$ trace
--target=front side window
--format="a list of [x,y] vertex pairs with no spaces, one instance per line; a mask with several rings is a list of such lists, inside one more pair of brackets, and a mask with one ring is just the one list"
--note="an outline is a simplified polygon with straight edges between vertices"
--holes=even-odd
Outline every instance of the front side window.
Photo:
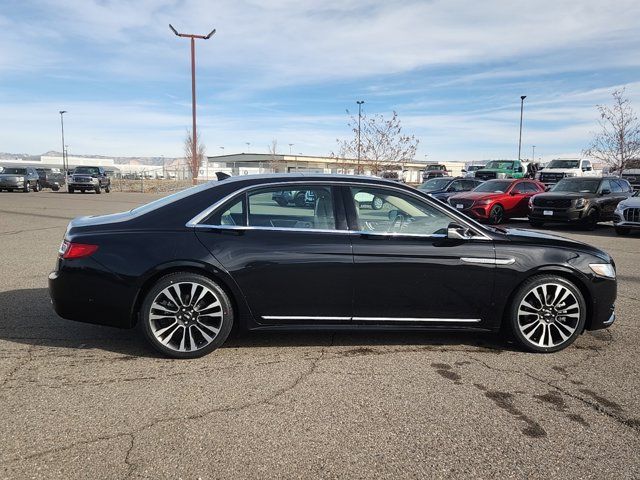
[[336,222],[331,188],[327,186],[300,186],[296,185],[285,188],[266,188],[255,191],[248,194],[248,225],[252,227],[281,228],[287,228],[317,230],[336,230]]
[[445,235],[449,224],[454,219],[435,207],[425,202],[400,192],[380,188],[360,187],[352,187],[350,190],[356,209],[358,225],[357,229],[362,232],[430,235]]

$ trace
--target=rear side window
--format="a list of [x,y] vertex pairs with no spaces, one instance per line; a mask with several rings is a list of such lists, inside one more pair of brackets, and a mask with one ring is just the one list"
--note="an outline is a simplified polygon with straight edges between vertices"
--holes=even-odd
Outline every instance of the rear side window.
[[624,191],[618,181],[614,180],[611,180],[610,183],[611,187],[611,191],[614,193],[621,193]]
[[208,218],[203,221],[203,224],[221,226],[245,226],[245,217],[244,213],[245,209],[244,195],[228,202],[220,208],[219,208]]
[[331,188],[327,186],[300,186],[296,185],[288,188],[271,188],[260,189],[248,194],[247,200],[248,214],[248,225],[252,227],[306,229],[313,230],[336,230],[335,214]]

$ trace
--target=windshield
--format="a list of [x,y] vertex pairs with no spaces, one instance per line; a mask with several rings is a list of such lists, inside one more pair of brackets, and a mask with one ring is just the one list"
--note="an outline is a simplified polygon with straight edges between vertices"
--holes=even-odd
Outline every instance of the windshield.
[[99,174],[99,169],[96,167],[76,167],[73,173],[76,174],[89,174],[93,175],[95,174]]
[[563,179],[556,184],[550,191],[555,192],[563,192],[586,193],[596,193],[600,183],[600,179]]
[[188,188],[151,202],[147,204],[137,207],[131,210],[131,213],[140,214],[145,214],[156,209],[182,199],[191,195],[207,189],[211,187],[213,182],[207,182],[202,184]]
[[496,180],[492,180],[485,182],[480,185],[472,190],[475,192],[481,192],[502,193],[506,192],[509,187],[513,183],[512,181]]
[[495,169],[512,170],[514,167],[514,161],[491,161],[487,163],[487,165],[483,168],[491,169]]
[[434,178],[427,181],[422,184],[418,187],[420,190],[427,191],[431,191],[442,190],[446,188],[451,180],[452,179],[443,177],[439,178]]
[[577,168],[579,167],[580,160],[553,160],[547,165],[547,168],[570,169]]
[[467,168],[467,171],[475,171],[486,167],[483,166],[481,165],[472,165]]
[[1,172],[4,174],[13,174],[24,175],[27,173],[25,168],[15,168],[7,167]]
[[444,166],[442,165],[430,165],[426,167],[426,170],[430,171],[435,170],[445,170]]

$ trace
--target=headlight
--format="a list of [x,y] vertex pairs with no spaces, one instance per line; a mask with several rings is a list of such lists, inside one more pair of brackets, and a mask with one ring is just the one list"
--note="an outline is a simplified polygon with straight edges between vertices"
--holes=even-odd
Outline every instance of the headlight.
[[616,274],[615,269],[612,264],[606,263],[601,264],[589,264],[590,269],[598,276],[614,279],[616,278]]
[[623,201],[616,206],[615,212],[622,212],[624,210],[625,206],[623,203]]
[[17,181],[20,182],[24,181],[26,179],[23,177],[17,177]]
[[491,203],[492,201],[488,199],[484,199],[486,200],[480,200],[476,202],[476,205],[487,205]]
[[576,177],[577,175],[577,173],[569,172],[571,173],[565,173],[564,177]]
[[576,208],[581,208],[585,206],[586,202],[587,201],[583,198],[580,198],[576,200],[575,205]]

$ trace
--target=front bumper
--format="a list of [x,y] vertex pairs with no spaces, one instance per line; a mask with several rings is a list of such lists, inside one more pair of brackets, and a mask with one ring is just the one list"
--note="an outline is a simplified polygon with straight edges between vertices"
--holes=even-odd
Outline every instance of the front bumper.
[[0,188],[4,189],[9,188],[17,189],[20,188],[24,188],[25,182],[23,181],[3,180],[5,181],[0,181]]
[[[530,209],[528,217],[531,220],[546,222],[579,222],[584,220],[587,212],[586,208],[577,209],[573,208],[562,208],[540,207],[535,207]],[[549,215],[548,213],[546,216],[544,212],[553,212]]]
[[[624,213],[618,210],[616,210],[614,214],[614,220],[613,222],[615,227],[627,228],[632,229],[640,229],[640,223],[640,219],[638,219],[637,215],[632,219],[634,220],[629,220],[625,219]],[[635,221],[637,218],[639,221]]]
[[615,302],[617,294],[617,281],[613,279],[609,279],[598,277],[593,277],[589,286],[591,300],[591,304],[589,310],[590,314],[586,326],[586,330],[596,330],[610,327],[615,321],[616,317],[615,312]]
[[98,182],[73,182],[73,181],[68,184],[68,187],[78,189],[93,189],[97,188],[98,184]]

